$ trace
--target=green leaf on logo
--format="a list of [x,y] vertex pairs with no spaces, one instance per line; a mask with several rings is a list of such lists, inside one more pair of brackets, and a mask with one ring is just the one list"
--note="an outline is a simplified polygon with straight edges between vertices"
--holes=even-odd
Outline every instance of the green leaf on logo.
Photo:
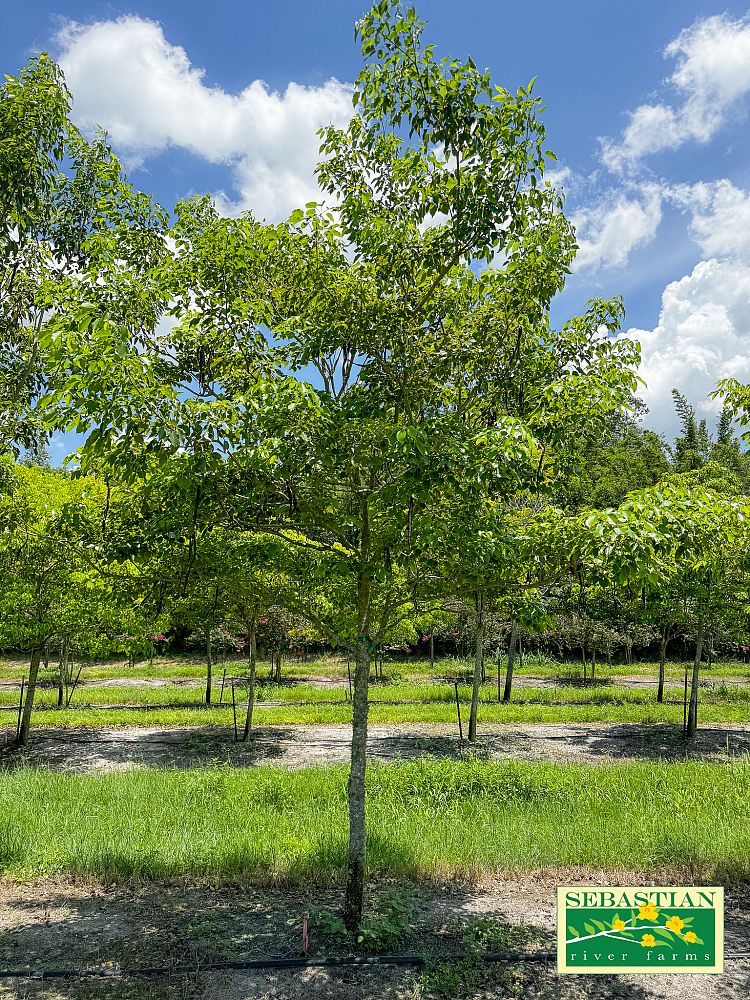
[[671,941],[673,937],[673,933],[666,928],[660,927],[653,928],[655,934],[660,934],[666,938]]
[[590,923],[586,922],[584,924],[584,930],[589,934],[594,934],[595,932],[595,928]]
[[574,937],[578,937],[579,933],[577,929],[573,926],[569,924],[567,929],[569,934]]

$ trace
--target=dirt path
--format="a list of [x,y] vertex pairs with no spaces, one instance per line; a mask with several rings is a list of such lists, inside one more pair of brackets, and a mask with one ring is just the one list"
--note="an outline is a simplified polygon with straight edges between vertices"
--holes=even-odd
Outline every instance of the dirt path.
[[[345,725],[312,726],[263,726],[254,731],[248,744],[234,743],[231,730],[215,727],[169,729],[157,727],[38,728],[33,731],[31,745],[23,754],[10,747],[0,750],[0,767],[35,766],[64,771],[96,772],[147,767],[199,767],[226,763],[242,767],[264,764],[292,768],[348,762],[351,730]],[[460,741],[454,727],[445,724],[423,725],[371,725],[368,751],[374,760],[408,759],[428,755],[445,758],[459,758],[472,751],[494,759],[513,757],[526,760],[547,760],[595,764],[628,759],[684,759],[687,750],[679,729],[673,726],[616,724],[483,725],[480,738],[473,748]],[[736,755],[750,753],[750,723],[702,728],[689,748],[690,758],[723,761]]]
[[[665,976],[559,977],[543,962],[518,967],[486,966],[477,961],[455,966],[479,920],[496,949],[543,953],[554,946],[554,892],[557,884],[652,884],[639,873],[546,869],[520,877],[497,877],[475,886],[456,883],[398,886],[399,898],[412,910],[410,922],[391,951],[429,956],[428,971],[394,967],[291,970],[219,971],[141,979],[119,975],[103,981],[0,979],[0,997],[57,1000],[105,998],[113,1000],[248,1000],[429,1000],[433,997],[558,1000],[681,1000],[684,996],[711,1000],[740,1000],[750,993],[750,962],[729,959],[724,976]],[[250,884],[220,887],[146,883],[111,886],[40,879],[33,883],[0,882],[0,969],[82,968],[110,963],[113,969],[299,956],[302,912],[313,907],[335,911],[340,902],[339,890],[317,887],[277,889]],[[750,950],[750,908],[747,885],[727,891],[726,950],[730,953]],[[348,952],[313,926],[310,939],[310,957]],[[454,976],[456,991],[437,993],[435,987],[444,984],[446,974]],[[369,899],[377,901],[394,886],[371,886]]]

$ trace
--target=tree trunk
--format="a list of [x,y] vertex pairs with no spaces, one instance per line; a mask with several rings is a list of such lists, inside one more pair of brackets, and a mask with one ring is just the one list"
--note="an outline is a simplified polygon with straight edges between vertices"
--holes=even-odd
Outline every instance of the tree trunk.
[[481,595],[476,598],[475,629],[475,656],[468,735],[469,742],[475,742],[477,733],[477,722],[479,695],[482,678],[483,664],[484,627],[483,608],[483,599]]
[[596,648],[592,649],[591,666],[591,677],[592,683],[595,679],[596,661]]
[[513,673],[516,656],[518,636],[517,622],[513,621],[509,641],[508,657],[503,696],[503,702],[509,702],[511,699]]
[[206,680],[205,703],[207,706],[211,706],[212,684],[212,669],[213,665],[212,646],[211,633],[210,628],[206,630]]
[[699,669],[702,657],[702,653],[704,636],[704,626],[700,624],[696,639],[696,650],[692,676],[689,707],[687,725],[687,737],[693,737],[697,731],[698,713],[698,701]]
[[255,626],[254,622],[252,626],[248,631],[249,674],[248,687],[248,697],[247,712],[243,735],[243,742],[247,741],[252,727],[252,721],[254,708],[256,679],[257,655]]
[[[349,836],[346,885],[343,917],[346,928],[352,933],[356,932],[362,921],[366,864],[365,778],[366,774],[370,660],[368,631],[369,623],[370,579],[361,572],[358,579],[358,632],[355,650],[355,669],[353,701],[351,760],[348,786]],[[366,530],[368,524],[365,518],[364,526]],[[364,538],[363,544],[367,544],[368,539]]]
[[29,675],[27,684],[20,729],[17,741],[17,746],[27,746],[29,737],[30,725],[36,686],[42,655],[42,651],[39,646],[31,650]]
[[659,674],[657,696],[657,703],[663,703],[665,680],[665,668],[666,652],[669,636],[669,629],[664,625],[662,632],[660,644]]

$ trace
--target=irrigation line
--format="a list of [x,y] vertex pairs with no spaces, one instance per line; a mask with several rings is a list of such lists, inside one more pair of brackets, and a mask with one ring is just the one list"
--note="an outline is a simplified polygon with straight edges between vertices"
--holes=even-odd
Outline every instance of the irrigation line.
[[[223,971],[237,971],[259,969],[300,969],[320,967],[395,966],[426,966],[430,961],[423,956],[413,955],[387,955],[383,956],[352,956],[284,959],[279,958],[239,961],[209,962],[201,964],[146,967],[107,967],[80,969],[0,970],[0,979],[57,979],[150,977],[184,975]],[[555,962],[556,952],[525,952],[489,953],[479,956],[470,956],[489,964],[507,963],[516,965],[539,964],[550,965]],[[725,953],[725,960],[750,960],[750,951]],[[466,956],[450,956],[450,961],[459,961]]]

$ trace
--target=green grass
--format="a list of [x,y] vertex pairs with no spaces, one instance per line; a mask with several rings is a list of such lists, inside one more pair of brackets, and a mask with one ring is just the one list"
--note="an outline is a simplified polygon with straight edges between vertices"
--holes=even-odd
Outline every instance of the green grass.
[[[573,765],[433,761],[427,758],[413,763],[372,766],[368,778],[369,863],[378,875],[421,876],[572,865],[610,869],[676,870],[713,883],[750,876],[750,763],[736,762],[720,767],[708,764],[629,763],[591,768]],[[94,776],[22,770],[0,777],[0,870],[20,878],[55,873],[90,874],[108,879],[136,875],[151,877],[326,877],[342,871],[346,839],[346,768],[336,767],[285,773],[271,768],[114,773]]]
[[[494,703],[481,705],[479,715],[480,723],[623,723],[644,724],[659,723],[682,724],[683,708],[681,703],[657,704],[652,698],[649,702],[596,703],[572,704],[568,703],[512,702],[507,705]],[[177,706],[144,710],[136,707],[48,709],[34,710],[32,726],[100,727],[105,726],[156,726],[175,727],[217,725],[232,726],[232,709],[225,707],[200,708]],[[256,706],[254,718],[258,725],[346,724],[351,722],[351,706],[343,701],[339,704],[325,704]],[[370,722],[386,724],[456,723],[455,705],[445,702],[419,704],[393,705],[373,703],[370,708]],[[750,722],[750,708],[746,702],[702,703],[699,709],[700,724]],[[0,715],[0,727],[15,727],[15,712],[3,711]],[[237,709],[238,721],[243,723],[245,710],[242,702]],[[461,710],[465,725],[468,719],[468,703],[464,703]]]
[[[198,655],[161,657],[130,667],[121,659],[84,665],[81,678],[90,680],[116,677],[127,677],[133,679],[199,679],[205,677],[205,663]],[[419,680],[430,675],[452,679],[468,679],[473,671],[473,662],[470,658],[450,657],[438,659],[432,668],[428,659],[414,658],[401,661],[386,661],[384,669],[387,676],[406,681],[410,679]],[[529,655],[524,657],[523,664],[516,663],[515,675],[580,680],[584,674],[581,661],[556,660],[546,655]],[[312,677],[325,677],[345,681],[347,675],[346,658],[331,656],[303,663],[289,659],[284,661],[283,674],[284,679],[304,679]],[[618,663],[611,666],[599,661],[596,668],[596,678],[609,679],[628,675],[657,678],[659,665],[655,662],[637,662],[629,665]],[[717,677],[750,678],[750,664],[730,660],[714,663],[710,669],[705,663],[700,670],[706,678]],[[15,680],[28,673],[28,662],[22,658],[0,661],[0,679]],[[685,663],[670,660],[666,665],[666,676],[675,681],[684,674]],[[228,673],[243,674],[246,669],[246,660],[239,659],[226,662]],[[48,671],[43,670],[41,676],[50,682],[56,678],[56,667],[52,664]],[[487,671],[490,676],[497,673],[494,657],[487,658]],[[269,672],[271,666],[263,660],[258,666],[261,677]],[[223,665],[217,662],[214,667],[214,676],[220,679]]]
[[[189,684],[148,687],[135,685],[100,687],[83,685],[76,689],[69,710],[74,712],[92,708],[140,707],[146,712],[172,707],[203,711],[205,686]],[[525,686],[520,676],[513,692],[513,704],[521,707],[533,705],[546,706],[651,706],[655,703],[656,689],[645,687],[629,687],[613,684]],[[451,706],[448,715],[452,715],[455,696],[455,686],[426,679],[422,683],[372,684],[370,690],[371,705],[397,712],[411,708],[419,714],[419,707]],[[344,686],[322,688],[304,684],[276,684],[261,682],[256,686],[256,701],[260,704],[277,702],[290,708],[340,707],[347,705],[348,688]],[[705,705],[750,706],[750,686],[735,684],[714,684],[702,687],[701,702]],[[57,709],[57,688],[38,687],[35,699],[35,710]],[[497,709],[497,690],[495,684],[486,684],[480,688],[480,701],[489,708]],[[668,686],[665,690],[665,704],[682,704],[683,691],[682,687]],[[18,689],[0,689],[0,706],[17,706]],[[460,703],[467,704],[471,697],[471,687],[462,683],[458,688]],[[221,687],[216,683],[212,689],[212,707],[219,708]],[[246,688],[242,684],[236,688],[236,702],[241,705],[246,697]],[[224,686],[223,705],[227,708],[231,702],[230,689]]]

